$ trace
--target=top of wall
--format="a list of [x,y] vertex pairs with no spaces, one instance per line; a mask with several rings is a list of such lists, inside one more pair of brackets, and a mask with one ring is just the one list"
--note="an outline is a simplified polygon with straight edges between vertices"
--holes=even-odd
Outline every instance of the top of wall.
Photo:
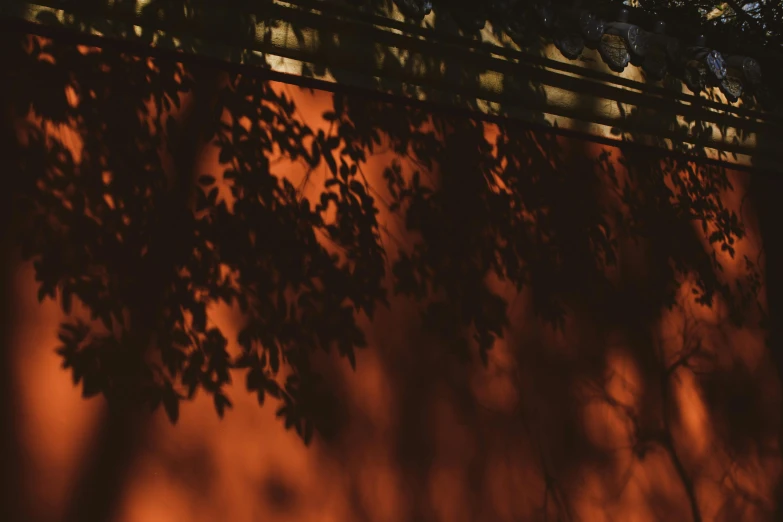
[[265,0],[250,2],[131,0],[97,0],[90,2],[6,0],[0,8],[3,19],[99,36],[268,70],[294,77],[306,77],[325,87],[340,85],[475,111],[491,118],[516,119],[562,131],[570,131],[601,140],[650,146],[733,165],[783,171],[783,118],[760,64],[770,64],[754,57],[720,53],[695,36],[691,42],[667,34],[664,26],[644,27],[633,24],[632,12],[617,11],[615,17],[599,16],[581,9],[556,9],[547,2],[516,2],[509,0],[474,2],[479,8],[428,9],[426,0]]

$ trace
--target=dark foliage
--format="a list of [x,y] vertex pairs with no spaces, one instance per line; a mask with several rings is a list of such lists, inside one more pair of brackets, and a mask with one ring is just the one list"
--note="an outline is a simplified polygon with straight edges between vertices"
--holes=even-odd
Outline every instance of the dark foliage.
[[[5,36],[9,49],[7,74],[13,113],[18,120],[30,113],[47,124],[25,128],[9,176],[21,181],[13,194],[19,244],[26,259],[34,261],[40,298],[58,298],[66,314],[78,303],[92,314],[90,323],[73,318],[62,325],[58,354],[86,397],[103,395],[116,409],[139,403],[164,410],[173,423],[178,420],[180,404],[200,392],[210,394],[219,416],[232,406],[224,387],[239,374],[261,405],[273,398],[282,421],[309,442],[316,432],[328,437],[337,412],[314,361],[317,351],[335,351],[356,367],[356,351],[367,346],[359,317],[370,319],[396,295],[421,304],[423,324],[461,360],[486,356],[508,327],[508,303],[486,283],[492,276],[532,291],[535,311],[546,324],[561,329],[571,308],[588,297],[596,321],[623,323],[624,291],[606,276],[606,268],[616,266],[618,237],[633,238],[647,245],[653,274],[638,292],[639,306],[652,312],[675,304],[674,292],[686,276],[695,279],[694,300],[709,306],[717,295],[728,303],[738,324],[756,299],[762,281],[754,260],[746,259],[749,277],[734,288],[721,277],[717,251],[734,255],[734,245],[744,234],[743,222],[721,199],[731,187],[725,170],[654,155],[631,146],[621,148],[628,176],[617,176],[607,150],[597,161],[553,133],[534,131],[507,121],[491,140],[482,122],[414,106],[404,108],[358,96],[334,95],[332,109],[321,116],[330,131],[316,131],[299,117],[296,105],[260,75],[229,73],[171,60],[80,48],[51,41]],[[304,188],[275,173],[272,159],[280,157],[329,172],[316,197],[304,197]],[[208,321],[208,307],[221,302],[239,307],[245,320],[236,340],[242,354],[230,357],[225,333]],[[386,187],[370,186],[362,170],[370,155],[385,145],[419,169],[407,177],[398,159],[385,168]],[[640,427],[638,446],[658,442],[671,455],[698,520],[698,506],[669,432],[644,438]],[[382,206],[403,223],[412,240],[390,248],[393,237],[377,219]],[[220,172],[201,172],[196,159],[208,142],[219,147]],[[81,144],[78,155],[53,128],[62,122],[75,129]],[[475,73],[458,64],[441,63],[453,77],[469,82]],[[664,382],[687,357],[675,363],[659,360],[658,374]],[[247,21],[230,19],[221,30],[238,35],[247,29]],[[706,250],[691,227],[694,222],[709,236]],[[747,433],[730,429],[738,444],[746,444]],[[163,1],[149,4],[148,9],[175,9]],[[546,493],[559,496],[554,478]],[[657,390],[668,403],[666,383]],[[711,389],[720,396],[718,378]]]
[[724,1],[702,0],[685,1],[673,0],[640,0],[639,7],[644,11],[660,17],[681,30],[704,28],[716,35],[732,36],[719,39],[726,44],[737,44],[768,49],[780,52],[783,48],[783,4],[775,0],[738,0]]
[[[55,135],[30,127],[16,175],[25,180],[15,199],[23,256],[34,260],[41,298],[58,296],[66,313],[77,298],[99,323],[90,325],[75,320],[63,325],[59,353],[86,397],[103,393],[110,401],[141,397],[154,407],[162,404],[172,421],[177,421],[180,401],[201,390],[212,395],[219,415],[232,404],[223,391],[234,367],[248,369],[246,386],[262,404],[268,395],[282,402],[278,414],[308,440],[320,393],[310,360],[313,351],[335,349],[355,365],[354,351],[367,345],[355,314],[371,318],[390,290],[427,302],[425,322],[452,341],[456,353],[466,358],[474,341],[483,360],[507,323],[505,301],[485,286],[488,273],[534,290],[538,314],[555,326],[562,324],[567,297],[586,285],[600,296],[611,291],[601,269],[613,263],[615,235],[605,210],[588,201],[597,192],[601,167],[570,159],[555,136],[508,127],[490,144],[480,122],[440,116],[415,108],[404,111],[383,103],[335,95],[333,110],[323,115],[331,132],[315,132],[296,117],[294,103],[265,82],[248,75],[221,75],[174,62],[33,41],[18,42],[12,72],[16,116],[32,110],[38,119],[75,126],[83,143],[78,157]],[[714,247],[733,253],[733,243],[744,234],[739,218],[721,203],[720,192],[731,188],[722,169],[629,157],[630,181],[617,184],[630,215],[624,232],[648,238],[671,284],[662,286],[661,303],[673,305],[672,286],[680,275],[698,273],[698,301],[708,305],[717,291],[727,298],[737,293],[714,275],[719,266],[684,230],[683,224],[699,221]],[[396,163],[386,171],[388,205],[421,240],[389,260],[382,243],[375,192],[363,178],[362,165],[384,135],[399,155],[412,157],[423,170],[404,180]],[[270,158],[275,154],[315,167],[325,163],[331,174],[316,201],[309,201],[291,182],[272,173]],[[207,321],[207,306],[219,301],[238,304],[248,321],[237,339],[244,353],[236,360],[228,356],[226,336]],[[201,143],[216,142],[224,172],[194,175],[194,158]],[[433,165],[440,167],[439,183],[421,182]],[[230,197],[218,194],[218,179],[230,186]],[[179,108],[181,96],[189,92],[196,102]],[[173,158],[173,173],[163,167],[166,154]],[[385,288],[387,266],[391,268],[392,288]],[[759,282],[744,291],[751,298]],[[288,367],[284,383],[276,378]]]

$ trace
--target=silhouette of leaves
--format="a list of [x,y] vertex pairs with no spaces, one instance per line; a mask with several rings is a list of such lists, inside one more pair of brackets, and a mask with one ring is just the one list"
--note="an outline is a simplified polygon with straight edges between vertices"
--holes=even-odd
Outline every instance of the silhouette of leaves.
[[[181,401],[206,392],[220,417],[232,405],[224,390],[236,368],[246,371],[245,387],[264,404],[268,396],[279,402],[278,416],[307,441],[326,423],[328,395],[311,360],[317,351],[335,351],[356,368],[356,350],[368,345],[357,315],[372,319],[379,304],[388,305],[389,292],[423,302],[423,322],[466,361],[474,351],[486,365],[488,352],[509,327],[508,302],[487,283],[493,277],[531,291],[536,313],[553,327],[562,328],[574,296],[589,294],[608,301],[615,290],[605,271],[616,263],[617,236],[621,233],[649,241],[662,280],[660,295],[647,297],[653,303],[672,305],[677,281],[696,273],[696,301],[709,306],[716,293],[733,302],[737,291],[754,300],[761,280],[749,259],[747,288],[731,289],[719,276],[718,251],[734,255],[735,243],[745,234],[739,217],[724,205],[721,194],[732,189],[723,170],[677,160],[659,160],[624,150],[627,177],[617,176],[605,154],[596,163],[564,147],[558,136],[501,123],[494,138],[482,121],[336,94],[332,109],[321,115],[329,131],[304,124],[293,101],[265,80],[250,74],[214,73],[180,62],[58,44],[30,37],[16,70],[15,111],[40,123],[25,130],[18,175],[26,180],[17,195],[17,220],[24,224],[19,239],[25,258],[34,260],[40,299],[56,296],[67,314],[76,301],[90,312],[93,323],[65,322],[58,352],[85,396],[104,395],[110,400],[140,399],[177,421]],[[304,164],[311,171],[323,166],[329,173],[313,200],[272,167],[276,156]],[[219,302],[238,306],[245,319],[236,339],[242,353],[232,358],[225,334],[208,320],[208,307]],[[411,240],[390,256],[378,218],[380,202],[402,221]],[[398,157],[384,171],[385,187],[370,187],[361,168],[380,145],[388,144]],[[196,172],[193,159],[206,142],[217,146],[220,172]],[[609,179],[620,199],[607,205],[598,198]],[[712,248],[705,251],[688,227],[697,222]],[[252,21],[232,19],[215,30],[236,30]],[[412,175],[403,174],[402,160],[415,164]],[[456,74],[471,76],[471,72],[446,64]]]
[[[427,106],[380,102],[371,97],[334,93],[330,110],[306,124],[296,104],[282,90],[249,69],[243,74],[158,56],[151,58],[27,37],[9,44],[9,95],[19,139],[11,168],[18,245],[35,267],[39,299],[57,298],[68,319],[62,323],[57,354],[85,397],[105,396],[114,412],[134,402],[159,409],[175,424],[184,405],[199,393],[208,395],[220,418],[233,406],[226,387],[238,377],[263,406],[273,402],[282,424],[308,443],[317,435],[334,447],[344,404],[339,382],[322,376],[319,352],[335,352],[358,372],[356,351],[370,344],[362,325],[377,320],[379,305],[420,308],[422,325],[460,364],[475,359],[490,367],[490,350],[516,326],[504,288],[526,295],[545,328],[565,335],[567,322],[583,315],[593,328],[627,332],[645,384],[633,408],[610,394],[593,346],[579,339],[567,357],[532,334],[509,340],[521,370],[514,383],[520,393],[538,389],[553,414],[536,417],[533,397],[523,397],[513,415],[541,461],[533,463],[544,481],[542,517],[576,518],[568,481],[571,472],[586,461],[604,465],[613,458],[589,446],[576,420],[587,395],[581,384],[632,427],[628,442],[636,460],[662,451],[683,487],[694,519],[699,520],[698,477],[676,432],[677,404],[672,394],[682,371],[698,378],[726,452],[741,458],[774,423],[763,420],[762,393],[746,368],[720,368],[722,354],[683,334],[682,348],[672,355],[658,346],[649,328],[665,307],[678,308],[683,281],[691,281],[694,302],[707,307],[719,299],[738,325],[756,317],[764,276],[759,261],[742,256],[744,277],[726,277],[721,268],[726,256],[739,257],[746,224],[724,197],[735,190],[725,169],[625,145],[604,150],[507,121],[494,124]],[[398,372],[402,430],[395,436],[400,458],[429,459],[427,435],[410,435],[420,428],[419,407],[446,378],[448,362],[438,358],[428,339],[414,347],[416,360]],[[212,307],[223,302],[241,311],[241,323],[235,340],[210,320]],[[649,272],[634,281],[625,275],[622,244],[638,243]],[[446,60],[421,65],[445,70],[462,85],[472,85],[480,71]],[[243,40],[254,20],[228,16],[211,30]],[[144,12],[170,24],[181,23],[176,2],[149,2]],[[381,150],[393,153],[383,168],[383,183],[368,181],[367,163]],[[509,74],[505,83],[528,96],[543,95]],[[738,517],[745,505],[731,498],[722,509],[726,517]],[[206,172],[199,158],[215,147],[218,167]],[[466,421],[481,423],[468,400],[457,406]],[[307,172],[300,185],[291,180],[289,164]],[[678,511],[660,501],[659,519]],[[753,495],[736,484],[724,486],[749,499]],[[689,131],[678,121],[665,121],[676,133]],[[464,400],[466,383],[450,384]],[[333,46],[358,46],[348,36]],[[135,2],[116,2],[117,9],[131,9]],[[424,477],[427,464],[409,465]],[[557,429],[547,431],[536,425],[545,420]],[[401,225],[394,232],[381,214]],[[615,487],[622,491],[628,476],[620,476]],[[207,14],[206,3],[188,3]],[[402,66],[388,53],[389,67]],[[356,49],[369,59],[373,49]],[[627,120],[652,116],[630,113]]]

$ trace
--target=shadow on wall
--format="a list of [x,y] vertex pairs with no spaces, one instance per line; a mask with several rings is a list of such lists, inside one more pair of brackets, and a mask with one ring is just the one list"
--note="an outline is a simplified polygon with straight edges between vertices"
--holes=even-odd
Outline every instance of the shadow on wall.
[[761,243],[753,210],[745,197],[748,175],[576,141],[508,124],[493,125],[429,110],[304,89],[199,66],[26,38],[9,50],[7,130],[18,137],[10,173],[18,179],[13,206],[21,262],[13,263],[15,330],[7,352],[15,399],[3,405],[16,424],[3,455],[18,454],[20,480],[9,481],[4,493],[22,500],[11,520],[69,521],[252,520],[430,521],[595,520],[771,520],[778,477],[779,382],[764,345]]

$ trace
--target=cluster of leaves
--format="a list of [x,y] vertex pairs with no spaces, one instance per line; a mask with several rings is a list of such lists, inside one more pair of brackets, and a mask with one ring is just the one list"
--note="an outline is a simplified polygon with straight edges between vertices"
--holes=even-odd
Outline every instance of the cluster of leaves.
[[[180,146],[188,124],[187,110],[179,110],[181,94],[192,91],[192,78],[183,65],[32,41],[16,80],[50,85],[56,77],[58,96],[35,96],[35,89],[20,89],[16,109],[23,116],[29,109],[46,124],[27,129],[25,153],[19,167],[27,180],[17,195],[16,211],[24,232],[19,237],[24,256],[34,259],[40,298],[59,296],[66,314],[74,297],[101,323],[90,326],[76,319],[63,325],[59,353],[86,397],[101,393],[116,401],[142,397],[154,407],[162,403],[172,421],[178,418],[179,401],[201,389],[212,395],[219,415],[231,404],[222,389],[231,379],[229,368],[247,368],[247,386],[262,403],[267,394],[284,401],[279,413],[308,440],[313,430],[307,406],[321,395],[310,384],[317,381],[310,368],[310,351],[335,347],[355,366],[354,349],[367,343],[356,323],[356,312],[372,317],[377,303],[386,301],[381,281],[386,273],[374,201],[358,174],[366,152],[338,104],[326,118],[335,121],[336,133],[314,132],[295,118],[295,105],[264,82],[233,75],[220,90],[206,137],[220,147],[220,162],[227,167],[221,178],[231,189],[231,198],[220,198],[215,175],[199,176],[200,190],[193,190],[189,172],[166,172],[162,151],[166,147],[178,168],[189,163],[178,156],[198,154],[196,149]],[[273,153],[311,165],[327,164],[331,174],[318,201],[311,203],[287,180],[271,173],[270,158]],[[248,319],[238,338],[243,354],[235,361],[229,357],[223,332],[207,323],[207,306],[218,301],[237,303]],[[71,146],[52,129],[60,123],[75,129],[81,143]],[[285,366],[288,372],[283,384],[277,377]]]
[[[219,263],[231,281],[225,294],[211,296],[238,303],[248,321],[237,337],[243,352],[234,366],[248,369],[247,387],[263,404],[266,393],[285,402],[278,412],[308,440],[313,428],[306,420],[316,416],[319,393],[310,386],[317,381],[309,362],[312,351],[336,349],[356,367],[354,349],[366,346],[365,336],[356,323],[357,312],[372,318],[377,303],[387,301],[382,284],[385,273],[385,257],[381,245],[375,202],[366,185],[359,178],[359,167],[366,159],[337,98],[333,112],[324,115],[339,131],[327,134],[322,129],[316,133],[295,118],[295,104],[275,91],[268,83],[234,75],[220,95],[219,109],[230,114],[230,121],[220,121],[214,138],[220,149],[220,162],[227,167],[221,178],[231,187],[231,209],[225,199],[218,200],[214,177],[204,175],[199,180],[207,192],[199,201],[196,212],[203,212],[208,236],[216,247]],[[275,176],[270,169],[270,158],[276,153],[295,161],[302,158],[311,169],[324,162],[330,174],[317,201],[311,203],[288,179]],[[276,376],[284,364],[290,372],[283,390],[277,386]],[[250,122],[246,127],[240,116]]]
[[[715,0],[638,0],[631,2],[627,1],[623,3],[637,6],[643,10],[663,18],[684,29],[703,27],[713,30],[716,34],[733,35],[731,40],[742,41],[742,45],[750,45],[779,51],[783,50],[783,4],[776,0],[731,0],[727,1]],[[721,40],[724,45],[729,42]]]
[[[441,180],[435,189],[420,182],[418,172],[406,183],[397,167],[388,169],[385,176],[396,205],[403,209],[406,226],[422,239],[407,252],[403,251],[394,266],[396,290],[420,300],[442,295],[427,306],[426,323],[451,339],[459,356],[468,357],[469,347],[458,325],[471,331],[482,360],[486,362],[487,353],[507,324],[506,301],[487,286],[489,274],[509,282],[519,291],[530,284],[539,316],[556,326],[563,325],[565,309],[562,301],[575,288],[568,285],[602,280],[597,276],[605,260],[614,260],[612,239],[605,234],[609,229],[600,213],[581,215],[592,211],[580,185],[597,181],[565,159],[557,160],[564,153],[554,136],[504,128],[494,144],[487,140],[484,126],[479,122],[447,121],[443,140],[434,140],[432,135],[414,136],[422,143],[433,141],[433,147],[412,145],[419,164],[427,171],[437,164]],[[573,266],[581,264],[583,281],[574,280]]]
[[[87,397],[101,393],[114,402],[143,399],[154,407],[161,403],[173,422],[178,418],[180,402],[201,390],[211,395],[220,416],[231,403],[224,390],[236,368],[246,370],[246,387],[263,403],[268,396],[280,401],[279,416],[307,440],[326,425],[325,393],[312,362],[313,352],[334,349],[355,366],[355,350],[367,344],[356,314],[374,315],[377,305],[387,303],[387,279],[394,292],[426,302],[424,321],[466,358],[471,353],[471,336],[483,360],[508,323],[506,301],[486,284],[491,275],[532,290],[537,313],[557,327],[563,323],[570,295],[610,295],[604,267],[615,262],[616,237],[600,199],[601,171],[577,150],[567,151],[556,136],[503,125],[492,143],[482,122],[335,94],[333,109],[322,116],[330,131],[315,131],[300,120],[294,103],[267,82],[247,75],[226,74],[207,107],[207,123],[196,126],[181,99],[205,84],[204,73],[175,62],[31,41],[17,55],[14,102],[19,117],[30,111],[46,125],[28,129],[18,175],[25,182],[17,195],[17,216],[24,232],[19,238],[25,257],[34,260],[41,298],[58,296],[67,313],[74,297],[92,313],[93,325],[71,320],[63,325],[59,354]],[[719,286],[714,263],[704,262],[693,238],[669,233],[694,219],[702,222],[717,247],[729,250],[743,232],[737,217],[721,203],[720,192],[729,188],[723,171],[676,165],[660,166],[646,157],[634,163],[651,166],[627,184],[623,200],[632,217],[630,233],[656,239],[655,251],[663,266],[675,266],[665,281],[696,271],[707,304]],[[405,176],[399,160],[387,168],[384,203],[402,219],[413,240],[392,260],[383,246],[376,191],[364,178],[361,166],[385,139],[401,159],[418,165],[413,177]],[[275,157],[303,163],[311,170],[324,164],[330,173],[314,201],[304,197],[302,188],[272,171]],[[237,339],[241,354],[231,358],[225,334],[207,320],[207,307],[218,302],[238,305],[245,319]],[[193,178],[199,140],[217,144],[222,171]],[[75,129],[81,143],[71,148],[53,128],[61,123]]]
[[[749,310],[758,310],[753,305],[761,285],[757,265],[752,259],[744,258],[748,279],[737,281],[734,289],[720,275],[723,269],[717,253],[722,251],[734,259],[736,242],[745,236],[745,228],[736,212],[725,205],[723,198],[734,189],[724,168],[706,165],[697,166],[687,159],[666,158],[659,162],[651,158],[634,158],[632,154],[627,154],[623,160],[631,179],[622,186],[618,184],[629,212],[624,224],[631,235],[648,238],[654,242],[653,252],[665,252],[667,257],[659,265],[668,275],[698,273],[692,293],[699,304],[710,306],[716,294],[724,298],[731,309],[731,316],[740,324],[743,320],[743,314]],[[695,223],[712,248],[705,250],[700,244],[687,240],[692,231],[682,228],[682,223]],[[663,298],[669,307],[674,305],[675,295],[671,291]],[[668,229],[668,234],[660,233]]]
[[[100,392],[121,396],[141,391],[152,395],[154,378],[137,344],[147,344],[165,307],[170,324],[183,323],[185,310],[197,319],[204,314],[203,307],[185,289],[204,282],[176,274],[178,266],[187,260],[194,248],[203,247],[192,215],[167,201],[172,198],[160,158],[163,121],[149,115],[179,104],[179,95],[190,88],[182,67],[177,63],[153,64],[143,59],[46,44],[31,38],[29,52],[18,75],[20,99],[15,99],[17,114],[24,115],[30,110],[43,121],[44,133],[29,129],[22,169],[24,181],[17,199],[17,216],[22,224],[20,238],[23,255],[34,258],[40,297],[60,295],[63,309],[70,313],[72,298],[78,298],[102,324],[103,331],[88,337],[84,326],[76,322],[63,331],[64,345],[61,350],[66,365],[74,368],[74,380],[82,382],[86,396]],[[77,129],[78,136],[58,135],[55,128],[66,124]],[[57,87],[43,95],[33,85],[53,85]]]

